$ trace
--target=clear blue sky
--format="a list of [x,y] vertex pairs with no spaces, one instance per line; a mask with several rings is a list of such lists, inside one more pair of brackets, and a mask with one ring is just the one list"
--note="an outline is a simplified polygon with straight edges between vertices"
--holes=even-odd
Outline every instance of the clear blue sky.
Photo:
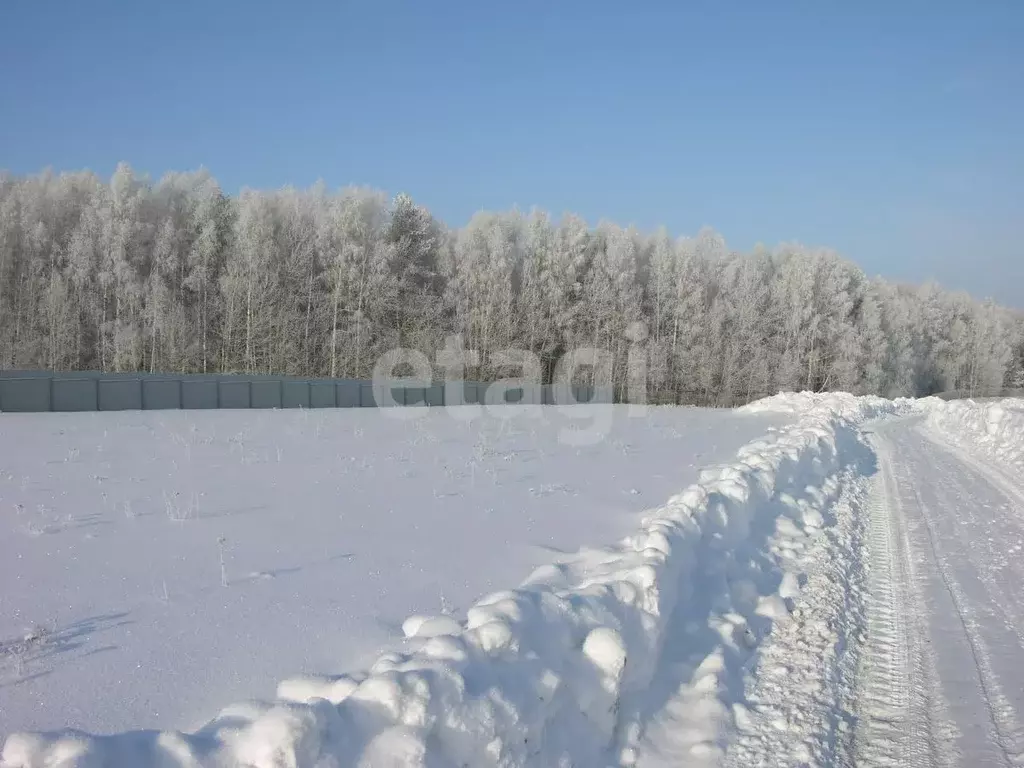
[[177,0],[173,2],[8,0],[0,5],[0,167],[19,172],[87,167],[108,175],[120,159],[157,178],[165,171],[208,167],[231,193],[245,186],[369,184],[392,193],[407,191],[451,225],[463,224],[475,210],[536,206],[653,229],[660,224],[681,235],[711,224],[737,249],[792,239],[835,247],[873,273],[917,281],[935,279],[1024,308],[1024,0],[857,2],[585,2],[567,1],[265,2],[258,0]]

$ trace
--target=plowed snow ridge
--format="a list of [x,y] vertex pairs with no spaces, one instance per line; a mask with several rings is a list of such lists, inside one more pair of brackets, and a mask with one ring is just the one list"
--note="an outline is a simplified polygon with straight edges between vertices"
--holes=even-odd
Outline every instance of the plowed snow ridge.
[[1024,475],[1024,400],[1017,398],[1009,398],[988,402],[977,402],[970,400],[945,402],[931,397],[927,402],[927,425],[942,436],[945,442],[979,458],[995,463],[1001,470],[1018,477]]

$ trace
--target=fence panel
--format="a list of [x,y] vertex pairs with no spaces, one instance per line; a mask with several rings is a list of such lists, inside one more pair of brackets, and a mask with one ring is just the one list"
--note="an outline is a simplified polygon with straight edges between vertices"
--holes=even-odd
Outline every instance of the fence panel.
[[437,407],[445,406],[445,390],[443,384],[433,384],[425,390],[425,401],[428,406]]
[[359,405],[362,407],[376,407],[376,403],[371,382],[360,382],[359,389]]
[[52,410],[61,412],[84,411],[96,411],[98,407],[98,378],[69,378],[67,379],[52,379]]
[[141,379],[142,408],[147,410],[178,409],[182,408],[182,380],[168,379]]
[[396,400],[397,401],[407,406],[426,406],[427,389],[418,387],[410,387],[408,388],[402,388],[401,392],[405,400],[400,400],[397,393],[400,388],[393,388],[392,391]]
[[250,381],[222,380],[218,382],[219,407],[226,409],[246,409],[251,407],[250,387],[251,385]]
[[488,396],[496,398],[497,404],[508,404],[506,405],[518,404],[527,402],[526,397],[526,390],[522,387],[507,387],[502,391],[496,388],[492,390],[488,388]]
[[589,401],[602,404],[611,404],[615,403],[614,387],[610,385],[602,385],[596,386],[590,385],[588,387]]
[[181,381],[181,400],[183,409],[215,409],[219,407],[218,382],[213,379],[204,380],[190,379]]
[[538,405],[542,404],[542,396],[541,385],[537,384],[526,384],[522,389],[522,396],[520,399],[520,404],[525,404]]
[[341,381],[336,383],[336,407],[359,407],[361,403],[360,401],[361,391],[360,393],[361,382],[352,380]]
[[250,407],[260,409],[278,409],[282,407],[282,388],[283,382],[279,380],[254,380],[249,383]]
[[47,412],[51,410],[51,378],[35,378],[26,376],[0,379],[0,412]]
[[[351,380],[305,380],[287,377],[212,374],[170,375],[84,372],[80,374],[12,371],[10,376],[0,371],[0,411],[19,412],[161,409],[203,409],[377,407],[391,404],[377,401],[371,381]],[[564,404],[574,402],[613,402],[611,388],[558,383],[545,385],[526,383],[521,386],[503,389],[504,399],[496,388],[492,395],[507,404]],[[449,392],[443,382],[426,386],[406,386],[402,379],[386,383],[396,405],[437,407],[459,403],[458,392]],[[447,383],[461,390],[463,404],[485,404],[490,385],[481,382],[459,381]]]
[[310,397],[310,408],[324,408],[328,407],[332,408],[336,407],[336,385],[328,381],[309,381]]
[[103,411],[128,410],[141,410],[143,406],[142,379],[119,378],[117,379],[97,379],[98,396],[98,410]]
[[281,408],[311,408],[310,383],[306,381],[282,381],[281,404]]

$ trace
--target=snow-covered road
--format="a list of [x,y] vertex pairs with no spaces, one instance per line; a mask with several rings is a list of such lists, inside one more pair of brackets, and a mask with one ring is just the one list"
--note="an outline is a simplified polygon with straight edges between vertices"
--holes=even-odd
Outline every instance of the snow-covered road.
[[868,643],[862,654],[861,721],[856,740],[858,766],[1012,766],[1024,763],[1024,560],[1024,499],[1019,478],[1014,480],[993,463],[984,463],[925,426],[919,416],[874,424],[871,438],[879,464],[870,505],[872,554],[871,595],[868,605]]

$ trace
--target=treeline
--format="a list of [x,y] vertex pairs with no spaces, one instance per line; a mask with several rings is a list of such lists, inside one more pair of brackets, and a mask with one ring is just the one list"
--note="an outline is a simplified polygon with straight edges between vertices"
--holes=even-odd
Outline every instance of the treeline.
[[705,229],[692,238],[672,238],[663,229],[651,235],[603,222],[592,228],[573,214],[554,222],[545,212],[481,212],[461,229],[449,229],[404,194],[389,201],[381,192],[361,188],[253,191],[227,197],[206,171],[169,174],[153,185],[122,164],[108,183],[89,172],[0,177],[0,367],[75,370],[266,373],[309,376],[368,377],[380,353],[399,346],[420,349],[431,358],[452,333],[481,353],[481,365],[467,375],[485,380],[511,375],[489,364],[490,353],[507,348],[529,349],[542,357],[547,377],[565,350],[594,345],[616,353],[616,386],[624,391],[628,346],[642,342],[649,349],[651,398],[688,403],[730,405],[782,389],[842,390],[888,395],[921,395],[955,389],[978,393],[1024,384],[1024,322],[1020,314],[930,285],[914,287],[873,279],[831,251],[788,244],[744,254],[730,252],[719,234]]

